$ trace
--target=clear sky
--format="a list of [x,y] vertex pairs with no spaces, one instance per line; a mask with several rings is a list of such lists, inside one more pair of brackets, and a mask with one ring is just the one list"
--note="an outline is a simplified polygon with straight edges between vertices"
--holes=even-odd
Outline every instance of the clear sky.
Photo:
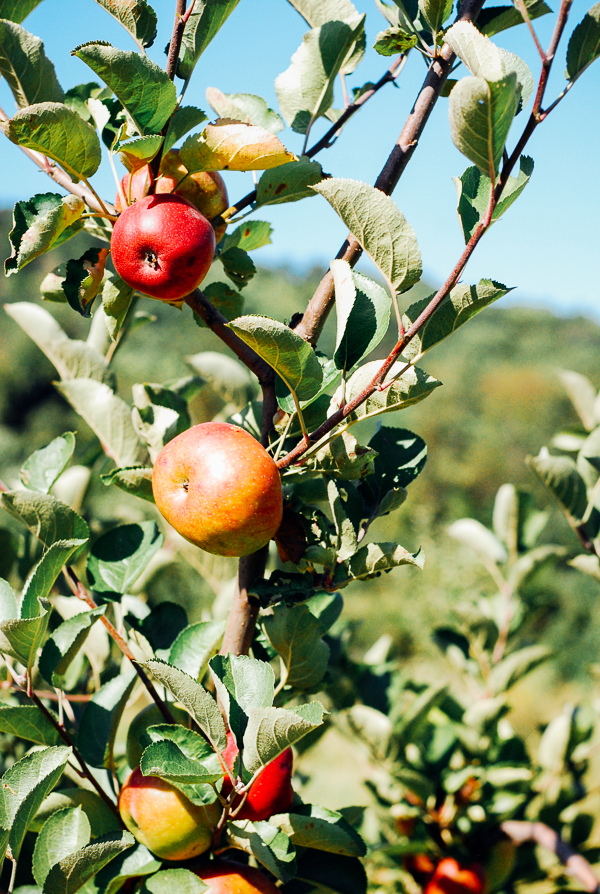
[[[600,64],[598,60],[535,133],[526,150],[536,160],[533,176],[523,195],[481,242],[463,277],[471,282],[485,276],[518,288],[504,301],[542,305],[563,313],[583,312],[600,319]],[[286,69],[308,26],[285,0],[242,0],[198,64],[185,100],[214,117],[205,97],[205,88],[212,85],[226,92],[259,93],[277,110],[273,79]],[[418,148],[393,197],[414,228],[421,248],[426,278],[435,285],[446,279],[464,246],[456,212],[456,196],[452,177],[460,175],[470,163],[451,145],[446,100],[440,99]],[[421,56],[413,53],[399,80],[399,89],[386,86],[348,123],[335,146],[318,156],[326,172],[373,183],[395,142],[426,72]],[[70,49],[89,40],[105,39],[122,49],[136,49],[129,35],[92,0],[44,0],[22,25],[42,38],[64,89],[97,78],[82,61],[70,56]],[[298,269],[333,259],[345,235],[345,228],[323,198],[318,197],[298,203],[262,209],[255,216],[274,225],[273,244],[255,253],[256,263],[273,264],[287,263]],[[0,181],[0,205],[6,206],[55,187],[18,149],[3,138],[0,143],[3,176]],[[496,42],[526,59],[537,81],[540,60],[525,28],[520,28],[498,34]],[[164,48],[171,34],[174,0],[150,0],[159,17],[159,35],[148,55],[163,66],[165,62]],[[378,79],[390,62],[370,49],[354,74],[348,78],[349,88]],[[353,0],[359,12],[366,12],[367,44],[371,48],[377,33],[388,25],[370,0]],[[226,177],[231,201],[239,200],[252,186],[251,174],[231,173]],[[566,41],[561,45],[547,96],[553,99],[564,86]],[[92,181],[100,193],[112,199],[116,187],[106,163]],[[586,13],[590,0],[574,0],[567,36]],[[279,135],[288,148],[299,153],[304,138],[287,129]],[[548,16],[534,23],[544,45],[548,41],[554,17]],[[0,104],[10,116],[15,105],[6,84],[0,81]],[[527,111],[517,117],[508,141],[509,150],[525,123]],[[323,118],[312,130],[316,140],[329,125]],[[341,105],[340,91],[336,93],[336,105]]]

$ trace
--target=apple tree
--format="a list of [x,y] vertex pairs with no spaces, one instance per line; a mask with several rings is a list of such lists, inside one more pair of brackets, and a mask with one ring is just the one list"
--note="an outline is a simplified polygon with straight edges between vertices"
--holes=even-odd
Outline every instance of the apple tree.
[[[11,892],[259,892],[363,894],[367,891],[498,891],[545,878],[562,887],[569,871],[586,891],[597,891],[585,777],[599,724],[596,708],[583,704],[557,715],[544,729],[535,753],[510,724],[511,687],[548,657],[529,623],[524,585],[538,566],[565,560],[563,547],[537,544],[543,520],[526,496],[507,484],[497,494],[493,532],[469,518],[454,523],[451,534],[474,548],[498,586],[498,594],[433,634],[454,670],[435,684],[407,677],[382,644],[358,660],[343,622],[343,590],[354,583],[425,566],[424,552],[371,537],[372,524],[400,509],[425,464],[428,449],[419,434],[377,418],[436,396],[441,383],[422,366],[426,353],[510,290],[496,279],[464,280],[466,265],[484,235],[525,190],[533,170],[528,141],[600,53],[600,4],[573,25],[569,0],[553,13],[543,0],[487,7],[483,0],[374,2],[387,23],[371,49],[366,46],[363,16],[349,0],[289,0],[308,28],[288,67],[275,81],[279,112],[243,89],[232,95],[194,79],[194,67],[239,0],[178,0],[164,68],[147,55],[157,34],[157,15],[146,0],[96,0],[124,29],[124,50],[99,38],[72,49],[89,80],[64,88],[39,38],[22,23],[41,0],[0,0],[0,69],[14,96],[16,112],[0,112],[1,131],[54,183],[16,203],[5,274],[15,278],[29,262],[84,234],[90,245],[43,279],[41,297],[90,320],[87,340],[70,338],[49,310],[29,295],[5,308],[56,368],[56,389],[93,433],[95,448],[85,464],[72,464],[77,435],[67,431],[27,457],[17,477],[0,483],[4,514],[0,633],[4,695],[0,727],[18,758],[3,773],[0,832],[6,887]],[[392,198],[437,102],[448,104],[451,139],[470,164],[456,180],[464,249],[437,293],[409,295],[423,275],[416,233]],[[244,314],[244,289],[257,272],[251,253],[272,240],[260,208],[311,199],[316,213],[338,215],[350,232],[302,314],[283,321],[271,306]],[[401,79],[406,62],[421,55],[426,76],[395,145],[374,185],[325,173],[320,162],[347,122],[372,98]],[[568,380],[587,433],[569,444],[580,458],[539,456],[531,464],[572,519],[586,554],[572,561],[598,579],[598,411],[589,383]],[[174,306],[183,327],[203,327],[222,343],[222,351],[195,354],[187,378],[134,385],[132,402],[118,389],[113,360],[158,300]],[[307,753],[332,724],[346,731],[373,761],[372,812],[307,803],[291,779],[293,754]],[[148,605],[143,584],[164,556],[198,567],[215,596],[212,613],[192,623],[175,599]],[[529,29],[540,59],[537,72],[500,45],[504,29]],[[89,495],[90,480],[135,508],[137,522],[107,517]],[[219,171],[255,171],[255,189],[243,196],[229,197]],[[115,198],[100,195],[93,180],[104,156],[115,174]],[[359,66],[367,52],[383,56],[380,80],[361,84]],[[549,75],[566,56],[566,85],[561,94],[548,96]],[[192,425],[191,405],[208,382],[212,394],[199,425]],[[538,39],[534,20],[552,14],[555,26],[546,49]],[[234,588],[218,572],[225,555],[238,559]],[[335,344],[323,351],[322,328],[335,308]],[[354,270],[364,252],[379,271],[376,280]],[[337,78],[343,86],[344,108],[333,108]],[[141,695],[145,708],[132,719],[127,707]]]

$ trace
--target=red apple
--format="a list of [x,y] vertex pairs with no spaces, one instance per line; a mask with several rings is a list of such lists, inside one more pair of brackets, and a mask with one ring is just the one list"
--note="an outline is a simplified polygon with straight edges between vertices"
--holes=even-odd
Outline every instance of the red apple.
[[437,864],[434,874],[425,889],[425,894],[483,894],[486,881],[483,866],[475,863],[464,866],[458,863],[455,859],[448,857],[443,859]]
[[[284,752],[268,764],[259,774],[249,789],[243,806],[235,815],[234,820],[247,820],[256,821],[265,820],[276,813],[286,813],[292,805],[294,794],[291,784],[291,778],[293,770],[293,754],[291,748],[287,748]],[[227,746],[223,753],[226,764],[233,771],[235,760],[238,753],[238,748],[232,733],[227,733]],[[233,787],[229,777],[226,775],[221,793],[226,798]],[[242,800],[241,796],[233,800],[232,807],[233,811]]]
[[221,808],[218,802],[205,807],[192,804],[178,789],[158,777],[146,776],[137,768],[131,774],[121,790],[119,798],[119,810],[124,824],[136,839],[162,860],[183,860],[198,856],[210,848],[214,829],[221,814]]
[[279,894],[280,889],[259,870],[230,860],[219,859],[206,863],[193,871],[207,886],[210,894]]
[[[166,722],[158,706],[155,703],[148,705],[137,714],[131,722],[127,733],[126,754],[128,763],[131,768],[137,767],[140,763],[143,751],[152,741],[147,733],[148,727]],[[176,723],[187,726],[189,722],[189,715],[184,709],[170,704],[169,709]]]
[[146,196],[123,211],[114,225],[111,247],[112,257],[116,271],[127,284],[146,295],[166,301],[178,301],[197,288],[207,274],[213,260],[215,248],[214,230],[204,216],[188,200],[172,195]]
[[[226,186],[220,174],[214,171],[189,174],[179,157],[179,150],[171,149],[162,159],[156,184],[155,194],[169,194],[174,193],[188,200],[209,220],[223,213],[229,206]],[[151,183],[150,165],[145,165],[132,173],[124,176],[121,183],[128,205],[148,195]],[[216,241],[220,240],[224,234],[227,225],[223,224],[215,229]],[[120,211],[124,210],[119,192],[115,201],[115,207]]]
[[275,463],[263,447],[248,433],[239,427],[225,423],[210,422],[194,426],[167,443],[157,456],[153,471],[152,484],[156,505],[163,516],[184,538],[210,553],[226,556],[243,556],[255,552],[272,538],[280,525],[282,516],[282,495],[280,473]]

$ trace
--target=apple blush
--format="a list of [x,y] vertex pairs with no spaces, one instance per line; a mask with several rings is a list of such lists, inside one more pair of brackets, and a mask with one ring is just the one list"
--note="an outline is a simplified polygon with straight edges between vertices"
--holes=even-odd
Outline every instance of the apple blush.
[[198,287],[209,271],[215,252],[215,233],[208,220],[187,200],[178,195],[148,195],[125,209],[115,222],[111,244],[111,253],[116,272],[129,285],[145,295],[165,301],[179,301]]
[[267,544],[279,528],[282,518],[282,493],[280,473],[275,462],[258,441],[240,427],[225,423],[209,422],[194,426],[167,443],[157,456],[152,474],[152,485],[155,502],[163,517],[183,537],[206,551],[217,555],[238,557],[251,554]]
[[[294,794],[291,783],[293,768],[293,754],[291,748],[287,748],[277,757],[265,766],[250,787],[242,807],[235,811],[242,800],[242,796],[235,798],[231,806],[235,814],[234,821],[249,820],[254,822],[265,820],[275,814],[288,812],[293,802]],[[227,732],[227,745],[222,755],[228,767],[232,772],[238,752],[237,744],[232,733]],[[230,778],[226,774],[221,794],[227,798],[233,788]]]

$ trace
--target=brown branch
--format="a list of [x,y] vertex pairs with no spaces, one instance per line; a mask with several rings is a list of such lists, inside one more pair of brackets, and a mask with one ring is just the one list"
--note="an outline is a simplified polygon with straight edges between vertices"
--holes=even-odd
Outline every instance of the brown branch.
[[[407,57],[406,54],[401,54],[386,71],[376,84],[347,107],[340,117],[328,130],[304,155],[311,159],[322,150],[332,146],[334,138],[349,119],[373,96],[386,84],[395,81]],[[254,189],[228,209],[228,218],[250,206],[257,199],[257,190]],[[221,215],[217,215],[210,223],[215,227],[222,225],[225,221]]]
[[234,353],[257,377],[261,386],[274,382],[274,370],[267,364],[243,341],[229,328],[227,318],[216,309],[209,300],[200,290],[198,288],[184,299],[191,308],[206,324]]
[[[573,0],[562,0],[555,27],[542,69],[532,112],[514,151],[504,164],[496,188],[492,194],[484,217],[480,220],[459,260],[446,281],[419,316],[398,342],[371,382],[355,398],[329,417],[309,438],[309,443],[303,440],[277,463],[282,470],[296,461],[305,453],[309,446],[322,438],[349,416],[379,388],[398,357],[420,330],[429,320],[456,284],[476,246],[491,224],[494,210],[516,162],[536,127],[543,120],[540,111],[556,49],[564,29]],[[322,281],[315,295],[321,294],[323,299],[319,307],[313,308],[315,327],[312,334],[317,334],[325,319],[326,277]],[[346,255],[352,255],[352,242],[347,242]],[[307,337],[307,333],[300,331],[307,314],[295,331]],[[309,304],[308,312],[315,299],[314,295]],[[333,303],[333,282],[330,299]]]
[[176,0],[176,9],[172,35],[169,47],[166,69],[166,73],[172,82],[175,77],[181,44],[187,20],[185,17],[186,9],[186,0]]
[[[437,57],[432,61],[416,101],[395,145],[375,183],[375,187],[389,196],[393,191],[413,155],[421,135],[444,86],[456,57],[449,45],[445,43]],[[296,332],[312,344],[316,344],[328,315],[334,303],[334,288],[332,274],[327,272],[308,305],[301,322],[295,328]],[[362,255],[362,248],[350,233],[336,257],[345,259],[353,267]],[[485,0],[465,0],[456,21],[475,21]]]
[[[144,671],[125,640],[106,616],[101,614],[100,619],[106,628],[108,633],[116,644],[124,656],[130,660],[138,676],[167,723],[176,723],[168,707],[159,696],[153,684]],[[67,583],[75,596],[86,603],[92,610],[98,607],[91,595],[78,578],[72,566],[67,566],[62,570]]]
[[587,860],[567,845],[553,829],[540,822],[512,821],[505,821],[500,828],[511,841],[518,846],[528,842],[534,842],[555,854],[560,861],[565,865],[570,874],[574,876],[581,884],[586,892],[594,894],[599,891],[600,884]]
[[264,574],[268,552],[268,544],[252,555],[241,558],[239,562],[237,584],[232,605],[229,614],[221,650],[221,654],[225,655],[230,653],[234,655],[248,654],[260,608],[259,600],[255,597],[250,595],[249,591],[253,583]]
[[30,681],[28,677],[28,687],[26,692],[22,690],[34,703],[45,717],[52,725],[56,730],[65,744],[72,749],[73,755],[79,764],[81,773],[92,785],[104,802],[118,819],[122,827],[124,826],[121,820],[119,811],[117,806],[107,794],[91,772],[81,754],[63,725],[58,721],[46,707],[36,693],[30,686]]

